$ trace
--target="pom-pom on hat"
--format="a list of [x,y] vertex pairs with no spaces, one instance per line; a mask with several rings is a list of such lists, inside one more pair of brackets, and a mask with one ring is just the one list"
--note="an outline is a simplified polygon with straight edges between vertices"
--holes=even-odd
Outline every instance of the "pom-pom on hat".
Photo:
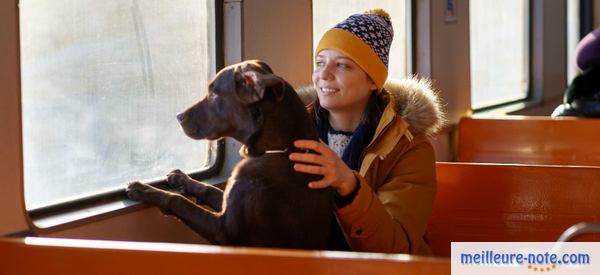
[[593,66],[600,66],[600,28],[597,29],[586,35],[578,44],[576,48],[576,59],[577,65],[580,69],[584,71]]
[[382,89],[387,77],[388,71],[388,67],[389,53],[393,37],[393,30],[389,14],[382,9],[374,9],[361,14],[355,14],[350,16],[325,33],[321,39],[315,51],[317,55],[322,49],[335,49],[345,54],[361,67],[373,81],[379,90]]

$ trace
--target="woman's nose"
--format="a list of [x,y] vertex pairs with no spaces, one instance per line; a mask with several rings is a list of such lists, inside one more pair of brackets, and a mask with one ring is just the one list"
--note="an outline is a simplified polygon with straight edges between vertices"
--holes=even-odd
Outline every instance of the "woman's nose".
[[326,65],[319,69],[318,74],[321,79],[332,79],[333,75],[331,72],[330,68],[331,67]]

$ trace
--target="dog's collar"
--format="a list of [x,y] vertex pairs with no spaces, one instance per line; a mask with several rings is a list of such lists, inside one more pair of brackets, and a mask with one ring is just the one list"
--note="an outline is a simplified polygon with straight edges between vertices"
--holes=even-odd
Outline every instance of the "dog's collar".
[[301,150],[299,150],[295,148],[285,148],[287,149],[277,150],[267,150],[263,153],[266,154],[288,154],[293,152],[306,153],[315,153],[316,155],[316,152],[309,149]]
[[245,145],[243,145],[240,149],[240,154],[243,156],[248,157],[253,156],[255,157],[266,154],[287,154],[291,152],[291,149],[289,148],[282,149],[278,150],[277,149],[271,150],[267,150],[262,153],[263,154],[256,155],[252,155],[250,154],[247,146]]
[[[317,153],[313,151],[308,149],[304,150],[299,150],[295,148],[286,148],[284,149],[279,149],[267,150],[261,155],[268,154],[289,154],[293,152],[308,153]],[[247,146],[243,145],[240,149],[240,154],[247,157],[250,156]]]
[[290,149],[288,148],[281,150],[267,150],[263,153],[266,154],[286,154],[290,152]]

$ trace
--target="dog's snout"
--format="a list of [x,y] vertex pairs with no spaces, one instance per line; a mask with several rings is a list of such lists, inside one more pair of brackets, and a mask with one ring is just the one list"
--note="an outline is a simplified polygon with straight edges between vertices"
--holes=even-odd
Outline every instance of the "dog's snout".
[[179,123],[182,123],[184,119],[184,113],[178,113],[177,112],[176,117]]

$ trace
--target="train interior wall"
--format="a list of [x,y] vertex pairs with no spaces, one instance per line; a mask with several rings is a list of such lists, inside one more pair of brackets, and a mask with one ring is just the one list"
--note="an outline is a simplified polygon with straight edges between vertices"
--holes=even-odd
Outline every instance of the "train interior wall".
[[[468,1],[456,1],[458,18],[456,23],[448,24],[443,21],[444,1],[419,0],[414,2],[418,9],[428,9],[418,12],[418,22],[427,22],[427,29],[417,25],[417,36],[427,36],[416,40],[425,43],[416,45],[421,60],[417,60],[416,73],[431,78],[443,101],[450,123],[434,140],[438,161],[453,161],[453,131],[456,123],[461,116],[471,114],[469,93],[470,83],[468,42],[469,34]],[[280,1],[272,0],[243,1],[243,27],[237,37],[243,42],[239,56],[243,59],[261,59],[269,63],[278,74],[284,77],[294,86],[310,83],[312,47],[312,29],[304,27],[312,24],[311,0]],[[0,174],[4,175],[0,183],[0,205],[2,216],[0,223],[0,235],[12,235],[30,231],[32,223],[24,209],[23,194],[23,169],[22,162],[18,24],[18,0],[0,1],[0,49],[4,56],[0,61],[0,82],[2,86],[0,94]],[[561,8],[565,6],[566,0],[549,1],[533,0],[532,79],[534,102],[513,114],[534,115],[549,115],[554,107],[560,103],[566,84],[565,15]],[[50,229],[35,229],[34,235],[70,238],[196,243],[205,243],[205,241],[175,219],[163,215],[155,209],[147,208],[134,211],[123,210]],[[228,141],[228,156],[236,156],[236,143]],[[234,157],[226,160],[224,176],[236,161]],[[599,25],[600,1],[596,1],[596,25]]]

